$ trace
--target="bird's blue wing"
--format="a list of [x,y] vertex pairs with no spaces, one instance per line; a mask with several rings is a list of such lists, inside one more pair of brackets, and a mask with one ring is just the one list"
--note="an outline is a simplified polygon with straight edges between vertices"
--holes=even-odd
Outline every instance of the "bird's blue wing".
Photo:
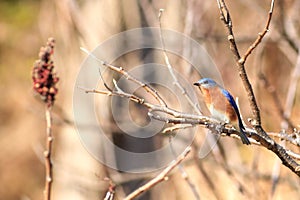
[[243,143],[249,145],[250,143],[250,142],[245,134],[245,128],[242,122],[241,117],[239,111],[239,110],[235,101],[231,94],[226,90],[224,89],[222,89],[222,92],[229,102],[233,107],[237,115],[239,123],[240,130],[241,132],[240,136],[242,140]]
[[235,109],[236,113],[239,113],[239,111],[236,103],[235,102],[234,98],[232,96],[227,90],[223,89],[222,88],[222,92],[227,99],[234,108],[234,111]]
[[239,126],[244,129],[244,126],[243,126],[239,111],[239,110],[235,101],[231,94],[226,90],[224,89],[222,89],[222,92],[229,102],[233,107],[237,115],[239,123]]

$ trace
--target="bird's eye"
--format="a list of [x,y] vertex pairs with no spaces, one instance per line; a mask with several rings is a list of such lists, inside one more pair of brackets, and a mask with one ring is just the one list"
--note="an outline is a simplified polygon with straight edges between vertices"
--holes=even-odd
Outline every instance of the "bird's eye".
[[204,81],[204,84],[208,84],[208,81]]

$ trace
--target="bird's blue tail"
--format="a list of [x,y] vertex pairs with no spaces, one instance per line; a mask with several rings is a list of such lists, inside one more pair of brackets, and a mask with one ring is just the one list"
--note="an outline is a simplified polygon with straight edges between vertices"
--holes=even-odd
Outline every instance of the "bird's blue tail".
[[245,133],[245,129],[243,125],[242,123],[241,125],[241,121],[239,124],[240,128],[240,136],[243,144],[250,145],[251,144]]

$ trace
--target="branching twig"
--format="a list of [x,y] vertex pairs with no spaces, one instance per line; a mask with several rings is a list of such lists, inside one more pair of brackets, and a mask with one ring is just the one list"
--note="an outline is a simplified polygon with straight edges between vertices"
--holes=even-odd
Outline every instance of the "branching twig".
[[[277,44],[277,46],[282,53],[286,56],[289,61],[293,61],[294,59],[295,53],[298,54],[298,48],[297,41],[293,40],[292,39],[292,33],[290,32],[294,32],[293,28],[291,28],[291,23],[286,20],[285,16],[286,14],[284,8],[283,10],[282,4],[284,4],[284,1],[278,1],[277,5],[279,6],[279,11],[278,9],[279,17],[279,27],[274,26],[273,28],[272,26],[272,35],[271,33],[269,40]],[[246,6],[253,9],[255,12],[259,12],[260,13],[265,12],[264,10],[258,2],[260,1],[255,1],[241,0],[242,3]],[[298,1],[294,1],[294,4],[289,7],[293,8],[295,11],[300,9],[296,6]],[[258,19],[261,16],[257,16]],[[284,25],[289,25],[288,27]]]
[[110,96],[118,96],[122,97],[127,98],[134,102],[144,106],[149,109],[149,111],[153,112],[155,111],[165,113],[171,115],[175,118],[174,121],[175,124],[178,123],[186,122],[194,124],[199,123],[206,124],[207,121],[213,121],[216,123],[220,123],[216,120],[210,119],[209,117],[198,115],[196,115],[185,113],[180,112],[170,108],[158,105],[155,105],[148,102],[144,99],[135,95],[127,93],[123,91],[110,91],[91,89],[87,89],[80,87],[79,88],[83,90],[87,93],[95,93],[102,94]]
[[[154,105],[137,96],[123,92],[117,91],[112,91],[90,90],[82,88],[86,93],[96,93],[111,96],[111,95],[118,96],[130,99],[132,101],[144,106],[149,109],[148,115],[152,118],[166,123],[173,124],[190,125],[191,127],[194,125],[199,125],[209,129],[214,133],[218,133],[219,134],[223,133],[237,139],[240,139],[239,133],[230,126],[225,126],[217,120],[205,116],[197,115],[193,115],[180,112],[161,106]],[[287,151],[287,150],[280,146],[274,146],[274,142],[273,144],[268,143],[268,141],[262,139],[260,135],[253,130],[248,128],[246,132],[248,136],[251,136],[250,140],[251,144],[254,144],[266,147],[268,145],[270,145],[273,152],[279,156],[277,152],[281,152],[282,154],[286,154],[290,156],[295,159],[299,159],[299,155],[291,151]],[[152,113],[155,111],[165,113],[170,115],[174,117],[174,118],[165,117],[157,114]],[[260,143],[255,141],[262,141],[265,143]]]
[[183,95],[184,95],[188,102],[199,115],[201,115],[202,114],[199,108],[195,102],[194,103],[184,87],[180,84],[175,74],[172,66],[169,60],[169,58],[167,54],[167,52],[165,48],[165,42],[162,33],[161,17],[164,10],[162,9],[160,9],[158,17],[159,21],[160,38],[162,46],[164,58],[166,64],[170,73],[174,81],[174,83],[180,90],[182,94]]
[[276,106],[275,106],[278,111],[280,116],[288,125],[291,129],[294,129],[295,127],[290,120],[289,117],[288,117],[284,114],[284,110],[280,102],[279,96],[278,95],[275,89],[271,84],[263,72],[260,71],[258,74],[258,78],[263,82],[264,86],[266,89],[271,95]]
[[125,196],[124,200],[128,200],[133,199],[144,192],[149,190],[156,185],[161,182],[168,179],[167,175],[177,166],[181,163],[191,150],[191,147],[187,147],[182,154],[178,156],[176,160],[172,161],[168,167],[167,167],[159,174],[154,178],[148,182],[144,185],[140,187],[136,190],[134,191],[126,197]]
[[271,3],[270,10],[269,10],[267,22],[265,26],[263,31],[259,33],[257,38],[254,42],[248,49],[244,55],[240,58],[239,63],[241,63],[243,65],[246,61],[248,57],[252,52],[261,42],[263,38],[269,30],[269,28],[272,17],[274,6],[274,4],[275,0],[272,0]]
[[[135,95],[127,93],[123,91],[111,91],[95,90],[83,89],[88,93],[97,93],[106,95],[111,96],[111,95],[118,96],[130,99],[131,101],[135,102],[144,106],[149,110],[148,115],[154,119],[162,121],[166,123],[175,124],[182,124],[201,125],[208,129],[213,130],[213,133],[224,133],[233,137],[239,133],[231,127],[226,127],[216,120],[205,116],[179,112],[171,108],[166,107],[162,105],[155,105],[145,101],[146,100]],[[250,140],[252,144],[258,144],[265,147],[273,152],[282,160],[283,164],[290,168],[293,172],[300,176],[300,168],[298,164],[292,159],[294,153],[289,153],[286,149],[281,146],[268,137],[268,139],[261,136],[260,132],[251,129],[251,131],[247,130],[247,136],[253,138],[258,142],[256,142],[251,139]],[[159,112],[167,114],[173,117],[173,118],[164,117],[160,115],[154,113]]]
[[259,35],[255,42],[251,45],[246,53],[243,57],[241,57],[238,49],[236,44],[232,28],[232,23],[229,11],[224,1],[225,0],[217,0],[221,16],[221,19],[224,23],[227,28],[228,34],[228,39],[230,43],[230,48],[233,53],[237,63],[240,75],[247,93],[255,120],[252,121],[252,125],[257,128],[257,131],[263,136],[267,139],[269,139],[269,138],[265,133],[261,126],[261,120],[260,113],[252,87],[247,75],[244,64],[245,64],[247,58],[262,40],[266,33],[267,33],[272,16],[272,14],[274,6],[274,0],[272,0],[268,20],[263,32],[259,34]]
[[[289,119],[291,114],[291,112],[293,107],[296,94],[297,83],[300,75],[300,55],[298,54],[296,65],[291,76],[290,84],[289,84],[287,96],[285,106],[283,115],[284,117],[284,119]],[[275,163],[274,168],[272,175],[272,185],[271,196],[273,196],[277,187],[280,174],[280,162],[279,160]],[[291,124],[289,120],[285,120],[281,122],[281,127],[283,130],[287,130],[290,125]],[[283,146],[285,144],[285,140],[281,142],[283,142]]]
[[268,135],[272,136],[281,140],[284,140],[290,143],[299,147],[300,147],[300,136],[296,133],[289,134],[284,131],[283,131],[279,133],[268,132]]
[[[240,62],[241,57],[235,41],[235,40],[232,27],[232,23],[229,11],[224,1],[225,0],[217,0],[220,12],[221,18],[227,29],[228,39],[228,40],[230,44],[230,48],[235,58],[236,62],[238,66],[239,73],[242,80],[249,99],[253,114],[255,120],[252,121],[252,125],[260,128],[261,124],[260,111],[258,107],[252,87],[247,75],[244,64],[244,62]],[[261,134],[268,138],[268,136],[264,134],[264,130],[260,130]]]
[[167,104],[157,92],[157,91],[148,84],[146,83],[144,83],[132,76],[121,67],[118,67],[110,64],[98,58],[93,54],[87,50],[81,47],[81,50],[87,54],[87,55],[91,56],[102,65],[125,76],[126,78],[127,79],[135,83],[143,88],[144,88],[144,90],[153,96],[160,104],[165,106],[166,108],[167,106]]
[[[182,95],[186,98],[188,102],[199,115],[201,115],[202,114],[200,110],[197,106],[197,104],[193,102],[186,90],[179,82],[175,74],[172,66],[169,60],[165,46],[165,43],[164,38],[162,34],[162,27],[161,18],[164,10],[162,9],[160,9],[158,17],[159,22],[160,38],[162,46],[164,58],[165,62],[172,77],[174,81],[174,83],[181,91]],[[195,186],[190,179],[186,172],[184,168],[180,163],[178,166],[178,167],[182,175],[182,176],[189,186],[194,195],[195,199],[200,199],[200,196]],[[172,145],[171,136],[170,139],[170,147],[173,154],[175,157],[175,153]]]
[[[247,132],[247,136],[254,139],[261,145],[275,153],[281,160],[283,164],[289,168],[300,177],[300,166],[290,155],[286,149],[278,144],[268,136],[261,126],[261,121],[260,112],[255,97],[254,93],[244,66],[245,62],[240,62],[241,57],[238,50],[233,33],[232,27],[232,23],[229,12],[225,4],[224,0],[217,0],[219,7],[222,21],[223,21],[227,28],[229,43],[237,64],[240,75],[247,93],[251,108],[254,118],[251,122],[254,128],[253,132]],[[214,130],[218,133],[226,133],[230,135],[236,132],[234,129],[222,126],[220,126],[220,123],[206,117],[199,115],[188,114],[179,112],[173,109],[168,108],[161,97],[159,96],[157,91],[149,86],[139,81],[127,73],[123,68],[114,66],[98,59],[93,55],[91,55],[103,65],[125,76],[127,79],[136,83],[142,87],[156,98],[161,105],[154,105],[147,102],[142,98],[140,98],[132,94],[128,94],[122,91],[98,91],[92,90],[89,92],[95,92],[108,95],[115,95],[128,98],[135,102],[147,107],[149,111],[148,113],[154,118],[163,120],[167,123],[179,124],[181,123],[194,125],[203,125],[207,128]],[[156,111],[170,115],[174,118],[167,118],[154,114]],[[253,47],[250,47],[251,51],[260,43],[264,35],[257,37],[259,38]],[[272,15],[270,13],[269,16],[266,27],[268,28]],[[273,10],[274,4],[274,0],[272,0],[270,12]]]
[[[232,28],[232,23],[229,11],[225,4],[224,0],[217,0],[220,12],[221,18],[227,28],[228,39],[230,44],[230,48],[235,58],[238,67],[239,73],[244,85],[250,104],[251,108],[254,118],[251,123],[256,131],[259,135],[259,137],[255,136],[251,137],[256,140],[263,146],[272,151],[281,159],[282,163],[292,170],[295,173],[300,177],[300,165],[288,155],[284,147],[281,146],[271,139],[266,133],[262,127],[261,124],[260,110],[259,110],[253,90],[244,66],[246,60],[242,60],[236,44]],[[272,16],[272,12],[270,13],[268,18],[266,27],[268,27]],[[254,48],[250,47],[251,51],[258,45],[263,38],[258,39],[258,43],[254,46]],[[270,12],[274,7],[274,0],[272,0],[271,5]],[[260,38],[261,36],[257,37]]]

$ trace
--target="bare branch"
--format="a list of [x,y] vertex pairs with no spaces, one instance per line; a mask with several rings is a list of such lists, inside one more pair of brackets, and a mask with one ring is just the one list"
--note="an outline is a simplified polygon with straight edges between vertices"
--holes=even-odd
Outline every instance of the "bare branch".
[[[260,111],[258,107],[254,93],[252,87],[245,69],[244,63],[240,62],[239,62],[241,58],[239,51],[236,44],[232,28],[232,23],[228,8],[227,8],[225,3],[224,0],[217,0],[220,12],[221,18],[223,22],[227,29],[228,39],[230,46],[230,48],[235,58],[238,67],[239,73],[239,74],[243,82],[250,104],[253,114],[255,120],[252,121],[252,125],[260,128],[261,124]],[[269,137],[263,133],[265,131],[260,131],[262,135],[263,135],[267,138]]]
[[[240,139],[238,132],[230,126],[226,126],[220,122],[214,119],[205,116],[188,114],[177,111],[163,106],[157,105],[152,104],[137,96],[121,91],[112,91],[90,90],[86,90],[84,89],[86,93],[95,93],[107,95],[111,96],[112,95],[127,98],[134,102],[142,105],[149,109],[148,115],[152,118],[158,120],[162,121],[166,123],[175,124],[181,124],[200,125],[213,131],[213,133],[217,133],[219,134],[224,133],[229,136]],[[247,129],[246,133],[249,138],[251,143],[263,146],[273,152],[282,160],[283,164],[290,168],[293,172],[300,176],[300,169],[299,164],[295,162],[292,158],[297,158],[296,154],[292,152],[287,150],[283,147],[278,144],[271,139],[266,139],[256,132],[257,131]],[[159,112],[167,114],[172,116],[175,118],[170,118],[159,115],[153,112]]]
[[[293,72],[292,72],[289,86],[286,100],[284,112],[284,116],[287,118],[289,118],[291,114],[294,103],[295,98],[296,94],[297,85],[300,75],[300,54],[298,54],[297,61],[296,60],[296,65],[294,68]],[[284,128],[283,126],[282,128],[286,129],[287,124],[283,124]]]
[[51,107],[46,106],[45,114],[46,116],[46,125],[47,123],[46,132],[47,136],[46,141],[46,150],[44,151],[45,161],[46,172],[45,185],[44,196],[45,194],[45,200],[50,200],[51,194],[52,183],[53,181],[52,179],[53,175],[52,160],[51,162],[52,146],[53,138],[52,134],[51,111]]
[[[155,89],[143,83],[127,73],[123,68],[114,66],[96,58],[101,64],[102,64],[110,69],[124,75],[129,80],[139,85],[156,98],[160,105],[155,105],[145,101],[144,99],[135,95],[124,92],[117,89],[117,91],[109,91],[87,90],[85,91],[109,95],[114,95],[127,98],[148,108],[148,113],[152,118],[173,124],[180,124],[201,125],[209,129],[214,130],[213,132],[218,134],[223,133],[230,135],[238,134],[235,129],[223,126],[220,122],[201,115],[196,115],[183,113],[167,107],[164,101]],[[253,142],[265,147],[273,152],[281,159],[282,163],[292,170],[295,173],[300,177],[300,166],[291,156],[286,149],[278,144],[268,136],[261,126],[261,122],[259,110],[252,87],[248,79],[245,69],[244,63],[239,63],[240,57],[233,34],[232,27],[232,23],[229,12],[223,0],[218,0],[222,20],[225,24],[227,28],[230,47],[236,60],[241,78],[243,80],[244,86],[247,92],[254,118],[251,122],[255,130],[247,131],[247,136],[257,141],[258,142]],[[166,117],[156,114],[160,112],[172,116],[172,118]],[[166,61],[169,63],[167,55],[165,57]]]
[[167,108],[167,104],[157,92],[157,91],[148,84],[146,83],[144,83],[137,79],[132,76],[121,67],[118,67],[110,64],[98,58],[93,54],[84,48],[81,47],[81,50],[90,56],[91,56],[102,65],[109,68],[110,69],[125,76],[126,78],[127,79],[141,86],[147,92],[153,96],[160,104],[166,106]]
[[[292,49],[298,54],[299,52],[299,48],[297,43],[292,39],[290,33],[289,35],[290,30],[287,29],[285,25],[286,21],[285,17],[286,15],[284,7],[284,1],[278,1],[278,6],[280,10],[279,13],[279,21],[281,26],[279,31],[280,31],[282,36],[287,42]],[[297,5],[300,2],[294,1],[294,5],[291,6],[294,7],[297,11]],[[299,10],[299,5],[298,8]]]
[[272,0],[271,3],[270,10],[269,10],[267,22],[265,26],[263,31],[259,33],[257,38],[253,44],[251,45],[243,56],[244,57],[240,58],[239,63],[241,63],[243,65],[246,61],[248,57],[252,52],[261,42],[264,37],[269,30],[269,28],[272,17],[274,6],[274,1],[276,0]]
[[294,129],[295,127],[290,120],[289,117],[288,117],[284,114],[284,110],[280,102],[279,96],[278,95],[274,87],[275,86],[272,86],[267,78],[264,73],[260,71],[258,74],[258,78],[263,81],[264,86],[269,93],[270,93],[272,97],[274,102],[275,102],[276,108],[277,109],[279,114],[283,120],[287,123],[290,128]]
[[[180,112],[173,109],[162,106],[152,104],[139,97],[138,96],[121,91],[107,91],[91,89],[87,89],[80,87],[79,88],[83,90],[87,93],[95,93],[102,94],[110,96],[118,96],[122,97],[127,98],[134,102],[144,106],[149,110],[148,114],[151,118],[171,124],[187,124],[191,126],[197,125],[201,125],[212,130],[218,130],[213,132],[218,134],[225,133],[229,135],[234,134],[239,135],[239,132],[238,132],[230,126],[231,127],[225,127],[224,124],[212,118],[200,115],[196,115],[185,113]],[[159,112],[167,114],[173,116],[174,118],[165,117],[154,113]],[[254,134],[252,132],[247,132],[250,137]]]
[[[239,74],[241,78],[249,100],[254,119],[250,121],[256,131],[259,135],[253,135],[251,136],[263,146],[272,151],[281,159],[282,163],[292,170],[295,173],[300,177],[300,165],[296,162],[288,155],[286,150],[280,145],[270,138],[264,130],[261,125],[261,118],[260,113],[252,87],[245,69],[245,62],[241,61],[241,57],[238,50],[235,40],[232,28],[232,23],[229,11],[226,5],[224,0],[217,0],[220,12],[221,18],[223,22],[227,29],[228,38],[231,50],[234,56],[237,66],[238,66]],[[272,0],[271,5],[270,11],[272,11],[274,6],[274,0]],[[271,20],[272,14],[269,14],[268,22],[267,23],[267,28],[270,20]],[[258,43],[259,44],[262,38]]]
[[[90,93],[96,93],[108,95],[110,96],[113,95],[127,98],[148,108],[149,110],[148,114],[151,118],[162,121],[166,123],[175,124],[188,124],[192,126],[195,125],[200,125],[211,130],[214,133],[219,133],[217,134],[225,133],[226,135],[221,136],[230,136],[240,140],[239,132],[230,126],[225,126],[220,122],[214,119],[204,116],[198,115],[193,115],[179,112],[175,110],[161,106],[154,105],[149,103],[137,96],[123,92],[115,91],[109,92],[111,91],[88,90],[85,90],[85,92]],[[250,140],[251,144],[259,145],[271,150],[273,152],[282,160],[283,164],[290,168],[293,172],[300,176],[300,169],[299,164],[294,161],[293,158],[298,160],[300,157],[299,155],[289,150],[287,150],[272,140],[266,140],[259,134],[253,130],[249,131],[249,129],[247,129],[246,133]],[[162,115],[153,114],[154,111],[165,113],[171,115],[176,118],[171,118],[160,116]]]
[[[179,163],[181,164],[177,164],[179,165],[177,166],[180,172],[182,177],[186,182],[190,188],[193,194],[195,199],[198,200],[200,200],[200,195],[197,190],[195,185],[191,180],[183,165],[183,164]],[[172,137],[170,135],[169,138],[170,149],[174,157],[175,159],[177,155],[174,148],[172,141]]]
[[167,168],[166,168],[159,174],[154,178],[144,185],[140,187],[136,190],[134,191],[126,197],[125,196],[124,200],[128,200],[133,199],[146,191],[150,190],[153,187],[159,183],[168,179],[167,175],[177,166],[183,161],[190,152],[191,151],[191,147],[187,147],[182,154],[178,156],[176,160],[172,161]]
[[183,124],[185,125],[181,124],[176,124],[170,127],[165,128],[162,132],[163,133],[167,133],[176,131],[182,129],[190,128],[194,126],[190,124]]
[[296,146],[300,147],[300,138],[298,134],[296,133],[289,134],[287,133],[283,130],[282,132],[278,133],[268,132],[268,136],[269,135],[273,137],[280,139],[278,140],[283,140],[288,142]]
[[161,18],[164,10],[162,9],[160,9],[158,17],[159,21],[160,38],[162,46],[164,58],[166,64],[170,73],[174,81],[174,83],[181,91],[182,95],[184,95],[188,102],[193,108],[197,113],[197,114],[201,115],[202,114],[199,108],[195,102],[194,103],[184,87],[180,84],[175,74],[172,66],[169,60],[169,58],[167,54],[167,52],[165,48],[165,42],[162,33],[162,29]]
[[87,93],[94,93],[103,94],[109,96],[118,96],[127,98],[139,104],[146,106],[148,108],[152,108],[153,106],[152,104],[146,103],[145,104],[145,100],[134,95],[127,93],[126,93],[122,91],[108,91],[92,89],[93,90],[82,88],[83,87],[78,87],[78,88],[83,90]]

